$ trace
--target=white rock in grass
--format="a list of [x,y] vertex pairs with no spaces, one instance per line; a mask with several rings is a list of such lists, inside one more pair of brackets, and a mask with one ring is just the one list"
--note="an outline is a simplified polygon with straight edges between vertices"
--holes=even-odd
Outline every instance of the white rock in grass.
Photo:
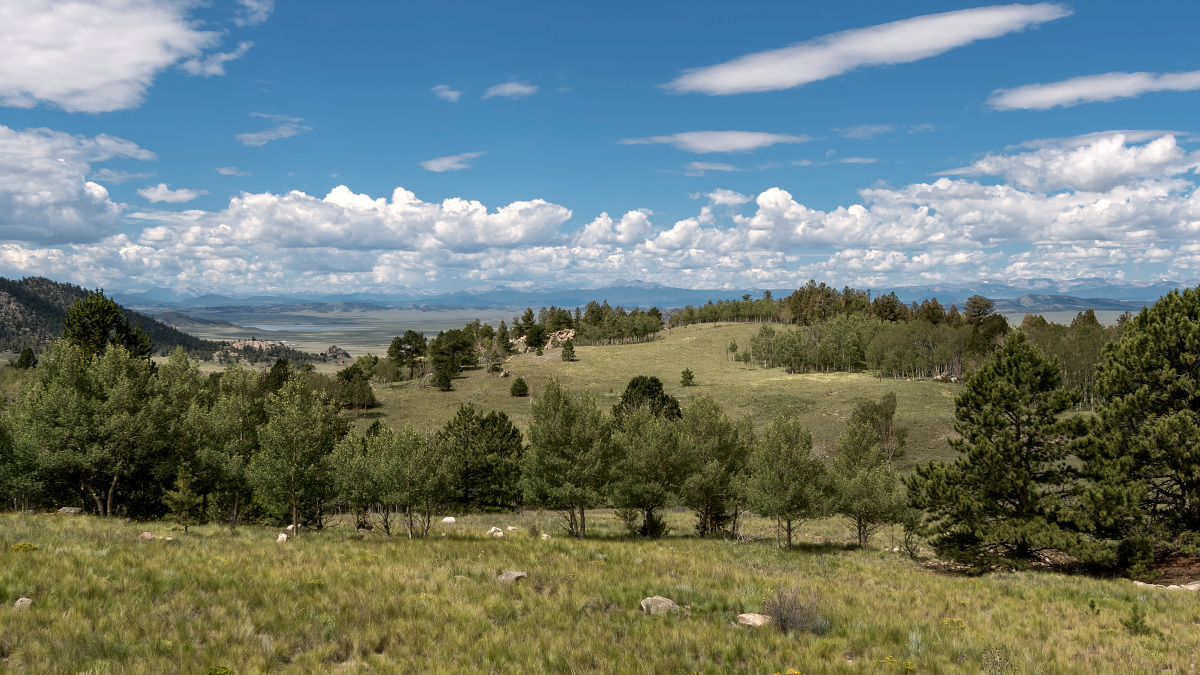
[[491,527],[487,532],[487,534],[496,537],[504,537],[504,532],[500,528],[496,527]]
[[640,604],[643,612],[652,615],[677,612],[681,609],[675,602],[667,598],[660,596],[652,596],[642,600]]
[[62,507],[56,513],[67,515],[77,515],[82,514],[83,509],[80,507]]
[[150,532],[146,531],[141,533],[138,537],[139,540],[147,541],[154,540],[155,536]]
[[443,517],[442,522],[444,524],[452,524],[456,522],[456,521],[455,517],[448,516],[444,518]]
[[301,525],[290,525],[285,528],[288,532],[292,532],[294,530],[299,529],[299,527],[302,527],[302,523]]
[[519,529],[518,527],[514,526],[507,526],[507,528],[505,528],[509,531],[515,531]]
[[515,582],[527,577],[527,573],[520,571],[509,571],[503,573],[497,577],[498,581],[502,583],[508,583]]
[[541,535],[541,539],[544,540],[549,540],[551,539],[551,535],[544,533],[542,534]]
[[765,626],[771,622],[771,617],[766,615],[751,613],[745,613],[737,616],[737,623],[743,625],[755,627],[760,627]]
[[15,609],[23,609],[27,608],[32,605],[32,601],[30,598],[22,597],[15,601],[14,606]]
[[277,543],[283,543],[287,541],[288,539],[288,535],[284,533],[280,533],[277,538]]

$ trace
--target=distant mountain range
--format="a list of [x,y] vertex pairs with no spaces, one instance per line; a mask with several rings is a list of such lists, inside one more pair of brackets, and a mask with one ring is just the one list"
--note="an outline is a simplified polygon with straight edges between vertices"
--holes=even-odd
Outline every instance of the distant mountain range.
[[[407,288],[388,293],[241,295],[202,294],[191,288],[168,289],[162,288],[114,293],[113,298],[124,305],[154,313],[172,310],[203,307],[304,306],[308,309],[323,307],[327,311],[366,310],[388,307],[409,307],[427,309],[560,306],[573,308],[594,300],[627,307],[656,306],[662,309],[740,298],[747,294],[759,298],[765,289],[686,289],[633,281],[619,281],[607,287],[585,289],[496,287],[444,293],[429,293]],[[1113,283],[1103,279],[1080,279],[1061,281],[1044,279],[1008,282],[984,282],[965,284],[940,284],[872,289],[873,296],[893,292],[905,303],[937,297],[942,305],[961,304],[969,297],[977,294],[993,299],[1001,310],[1001,301],[1020,300],[1020,308],[1029,311],[1060,311],[1049,307],[1077,306],[1063,298],[1085,301],[1085,306],[1099,310],[1101,302],[1117,302],[1110,309],[1134,309],[1154,301],[1171,290],[1199,285],[1200,280],[1164,281],[1149,283]],[[776,298],[788,296],[794,289],[769,289]]]

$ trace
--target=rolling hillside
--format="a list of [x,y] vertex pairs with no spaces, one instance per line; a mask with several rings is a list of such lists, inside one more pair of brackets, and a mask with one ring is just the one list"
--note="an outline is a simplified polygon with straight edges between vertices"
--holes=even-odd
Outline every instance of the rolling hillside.
[[[30,277],[15,281],[0,277],[0,351],[17,351],[25,347],[32,347],[39,352],[62,334],[62,319],[68,308],[87,295],[87,289],[75,285],[57,282],[41,277]],[[179,345],[194,356],[208,356],[220,348],[220,343],[201,339],[180,331],[150,317],[125,309],[124,314],[133,323],[142,327],[149,336],[157,354],[167,354]]]

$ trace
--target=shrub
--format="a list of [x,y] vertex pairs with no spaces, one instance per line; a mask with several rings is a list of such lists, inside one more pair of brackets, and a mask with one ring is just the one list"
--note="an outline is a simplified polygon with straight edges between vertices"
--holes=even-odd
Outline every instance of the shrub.
[[681,386],[687,387],[688,386],[694,386],[694,376],[693,372],[689,369],[685,368],[681,374]]
[[452,380],[450,372],[447,370],[439,370],[434,373],[433,380],[434,385],[441,391],[450,391],[452,388]]
[[562,344],[561,356],[562,360],[568,362],[576,360],[573,340],[568,339]]
[[794,592],[786,592],[779,590],[766,603],[765,611],[773,620],[773,624],[784,633],[789,633],[794,631],[805,632],[817,635],[824,635],[830,630],[831,626],[828,620],[818,612],[815,602],[804,603]]
[[524,397],[529,395],[528,387],[523,377],[518,377],[513,382],[510,389],[511,396],[518,397]]

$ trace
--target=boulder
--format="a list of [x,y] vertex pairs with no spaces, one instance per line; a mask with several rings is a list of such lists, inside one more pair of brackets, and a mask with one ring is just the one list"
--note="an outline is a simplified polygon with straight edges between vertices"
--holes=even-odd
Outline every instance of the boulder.
[[444,524],[452,524],[456,522],[456,521],[455,517],[450,516],[446,516],[448,517],[443,518],[441,522]]
[[155,536],[150,532],[146,531],[141,533],[138,537],[139,540],[147,541],[154,540]]
[[287,541],[288,539],[288,535],[284,533],[280,533],[277,538],[277,543],[282,543]]
[[511,526],[507,526],[506,529],[509,531],[515,531],[519,529],[518,527],[509,525]]
[[648,614],[653,615],[679,612],[680,608],[675,602],[667,598],[660,596],[652,596],[642,600],[640,604],[642,611]]
[[32,600],[26,597],[22,597],[15,601],[14,606],[15,609],[23,609],[27,608],[32,605]]
[[499,538],[504,536],[504,532],[500,528],[496,527],[491,527],[487,532],[488,535]]
[[737,616],[737,623],[743,625],[755,627],[760,627],[765,626],[772,621],[771,617],[766,615],[753,613],[745,613]]
[[541,535],[541,539],[544,540],[549,540],[551,539],[551,535],[544,533],[542,534]]
[[500,574],[497,578],[500,583],[510,583],[519,581],[519,580],[527,577],[527,573],[522,571],[510,571]]
[[83,509],[80,507],[62,507],[56,513],[67,515],[77,515],[82,514]]

